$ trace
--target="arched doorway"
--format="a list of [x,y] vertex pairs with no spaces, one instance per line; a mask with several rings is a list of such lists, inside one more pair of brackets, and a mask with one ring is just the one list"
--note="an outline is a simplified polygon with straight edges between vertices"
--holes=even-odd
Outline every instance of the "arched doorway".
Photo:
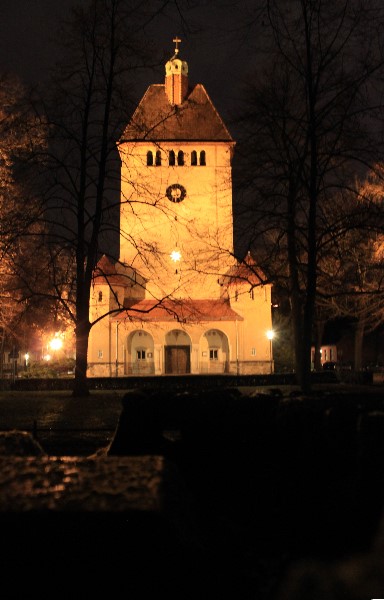
[[211,329],[205,332],[201,341],[202,355],[200,369],[202,373],[224,373],[229,372],[229,348],[228,339],[225,333],[217,329]]
[[164,350],[165,354],[164,358],[165,370],[165,374],[189,374],[191,371],[191,341],[187,333],[181,330],[172,330],[166,334]]
[[127,371],[128,374],[139,375],[154,375],[154,343],[151,334],[142,330],[137,330],[129,334],[127,341],[128,358]]

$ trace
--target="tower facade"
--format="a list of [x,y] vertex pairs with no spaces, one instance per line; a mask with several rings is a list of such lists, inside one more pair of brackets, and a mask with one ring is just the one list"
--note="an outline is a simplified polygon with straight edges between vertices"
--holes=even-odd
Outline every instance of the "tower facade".
[[256,270],[250,256],[240,264],[234,259],[232,200],[232,160],[235,143],[201,83],[191,87],[188,83],[188,64],[180,58],[178,46],[180,41],[177,37],[174,56],[165,64],[165,84],[154,84],[148,88],[118,143],[121,162],[120,259],[114,264],[103,256],[95,273],[90,315],[91,323],[110,312],[91,329],[88,360],[89,376],[124,376],[132,374],[243,373],[269,373],[273,363],[266,331],[271,328],[271,286],[263,283],[263,275]]

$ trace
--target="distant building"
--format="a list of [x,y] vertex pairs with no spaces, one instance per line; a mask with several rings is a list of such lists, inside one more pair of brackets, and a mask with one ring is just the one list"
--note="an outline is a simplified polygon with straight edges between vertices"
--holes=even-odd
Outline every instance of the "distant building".
[[234,259],[232,199],[232,161],[235,143],[202,84],[189,87],[187,62],[180,59],[177,37],[175,53],[165,66],[165,83],[149,86],[119,142],[121,164],[120,259],[115,263],[103,255],[94,274],[90,313],[91,323],[114,309],[111,315],[101,319],[91,328],[88,358],[88,376],[108,376],[213,373],[270,373],[273,368],[272,344],[266,333],[272,328],[271,303],[271,288],[249,254],[242,263]]
[[5,348],[0,359],[0,372],[1,378],[14,378],[18,376],[19,371],[25,368],[27,364],[26,354],[14,348],[11,349]]
[[[322,345],[320,349],[320,362],[322,367],[326,363],[336,363],[338,359],[337,347],[336,344],[329,344],[325,345]],[[312,369],[314,369],[315,363],[315,349],[313,346],[311,349],[311,363]]]

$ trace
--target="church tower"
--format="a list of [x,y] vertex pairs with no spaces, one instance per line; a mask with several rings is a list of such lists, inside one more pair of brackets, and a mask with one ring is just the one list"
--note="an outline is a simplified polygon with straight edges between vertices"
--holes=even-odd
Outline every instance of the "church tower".
[[122,164],[121,177],[121,191],[122,195],[120,260],[135,267],[148,281],[146,297],[158,300],[171,296],[177,298],[211,298],[218,295],[217,280],[233,262],[233,232],[231,166],[234,143],[228,131],[214,107],[203,85],[199,84],[189,90],[187,63],[180,59],[177,47],[174,55],[165,65],[165,85],[153,85],[149,87],[122,136],[119,146]]
[[178,57],[179,51],[178,44],[182,41],[177,37],[173,40],[176,45],[175,52],[172,58],[167,62],[166,67],[165,89],[170,105],[181,105],[186,98],[188,90],[188,65]]
[[266,331],[271,328],[271,286],[263,284],[263,275],[255,270],[250,259],[240,266],[234,258],[232,201],[232,161],[235,143],[202,84],[189,85],[187,62],[180,57],[180,38],[174,38],[175,52],[165,64],[165,83],[150,85],[118,142],[121,164],[120,259],[113,265],[103,256],[96,271],[90,318],[93,322],[108,311],[113,312],[91,329],[89,352],[89,375],[111,375],[226,372],[247,373],[270,372],[272,363]]

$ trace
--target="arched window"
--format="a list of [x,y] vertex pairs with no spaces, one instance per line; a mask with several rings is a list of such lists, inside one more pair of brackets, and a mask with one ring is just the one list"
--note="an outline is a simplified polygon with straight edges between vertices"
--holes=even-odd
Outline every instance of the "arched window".
[[179,166],[183,166],[184,164],[184,152],[180,150],[178,153],[178,164]]
[[204,150],[200,152],[200,164],[201,166],[205,166],[206,164],[206,154]]
[[192,166],[196,166],[197,164],[197,153],[196,151],[192,151],[191,154],[191,164]]
[[169,164],[170,166],[174,166],[175,164],[175,153],[172,149],[169,153]]
[[147,154],[147,166],[152,166],[153,164],[153,155],[152,151],[148,151]]
[[159,150],[157,151],[156,152],[155,165],[158,166],[162,165],[161,164],[161,152]]
[[98,301],[101,302],[103,298],[103,294],[102,291],[99,291],[98,296]]

